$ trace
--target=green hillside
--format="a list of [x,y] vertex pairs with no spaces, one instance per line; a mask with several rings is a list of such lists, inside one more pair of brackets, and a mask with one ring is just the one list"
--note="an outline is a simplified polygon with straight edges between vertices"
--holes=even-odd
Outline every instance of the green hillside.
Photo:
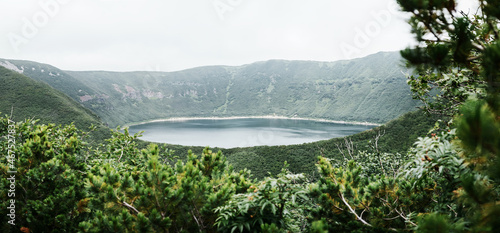
[[[14,106],[14,121],[21,121],[26,118],[38,118],[44,123],[68,124],[72,122],[80,129],[85,129],[92,124],[99,125],[98,130],[93,133],[96,142],[104,144],[94,151],[87,147],[81,152],[90,158],[89,163],[96,169],[101,167],[103,159],[120,161],[124,153],[124,162],[129,163],[123,170],[143,171],[147,153],[158,153],[162,160],[171,166],[176,162],[175,169],[189,169],[192,164],[220,169],[226,160],[235,169],[231,179],[240,179],[255,183],[264,182],[272,177],[283,177],[282,168],[286,162],[290,173],[303,173],[310,182],[320,182],[323,176],[317,172],[318,156],[328,159],[336,166],[344,166],[346,159],[352,159],[363,166],[365,175],[377,174],[382,170],[392,168],[392,163],[402,164],[410,159],[407,152],[417,138],[426,135],[437,119],[426,115],[421,111],[409,112],[379,127],[355,135],[299,145],[283,146],[263,146],[247,148],[221,149],[213,147],[214,151],[220,150],[222,154],[215,155],[201,147],[189,147],[174,145],[151,146],[148,142],[140,141],[118,134],[114,135],[110,140],[102,140],[110,136],[109,131],[95,114],[83,105],[102,111],[103,116],[109,116],[110,121],[128,122],[135,117],[141,121],[141,116],[159,114],[170,108],[160,108],[156,105],[161,103],[163,92],[156,92],[156,98],[145,98],[144,96],[154,97],[154,91],[133,92],[139,86],[155,90],[158,84],[164,82],[160,77],[166,73],[151,73],[146,79],[141,78],[144,72],[121,73],[105,72],[72,72],[63,73],[55,68],[46,75],[27,72],[32,76],[37,76],[37,81],[22,74],[0,67],[0,84],[2,95],[0,102],[0,112],[8,113]],[[270,111],[282,108],[282,112],[272,112],[283,116],[290,113],[285,109],[287,102],[282,102],[282,107],[269,100],[267,106],[272,110],[267,110],[256,105],[260,100],[258,95],[248,99],[243,98],[259,88],[259,84],[252,85],[251,80],[269,75],[257,71],[263,65],[272,70],[284,70],[294,74],[285,82],[288,86],[294,84],[308,88],[304,93],[324,94],[327,87],[307,87],[307,83],[318,83],[318,76],[309,76],[307,67],[312,66],[313,62],[271,61],[249,65],[239,69],[248,69],[245,74],[257,73],[256,77],[242,78],[238,80],[234,77],[229,78],[230,82],[226,88],[224,104],[224,110],[217,109],[211,112],[212,115],[229,115],[273,114]],[[202,115],[207,114],[202,105],[218,105],[214,102],[220,94],[215,91],[211,94],[201,95],[196,94],[205,86],[224,86],[225,76],[219,76],[221,70],[238,69],[233,67],[204,67],[181,72],[190,82],[170,81],[171,86],[179,85],[177,91],[181,91],[187,86],[198,88],[179,96],[180,101],[173,101],[171,108],[184,110],[172,112],[177,116]],[[383,86],[375,85],[368,88],[360,80],[377,81],[377,75],[370,78],[360,78],[362,69],[350,68],[347,85],[351,88],[361,88],[359,92],[344,90],[344,94],[354,99],[374,88],[381,91],[380,95],[370,94],[359,104],[351,104],[344,98],[344,105],[337,107],[345,112],[374,115],[369,111],[385,111],[386,117],[394,113],[396,108],[390,108],[385,106],[389,100],[384,94]],[[269,98],[281,100],[283,96],[277,95],[290,92],[281,86],[279,81],[269,83],[264,91]],[[304,108],[313,111],[307,116],[328,118],[328,113],[336,111],[315,112],[320,105],[311,106],[305,105],[287,105],[296,109]],[[102,94],[107,89],[98,87],[98,83],[111,83],[116,93]],[[88,214],[68,217],[67,223],[84,221]],[[78,74],[85,74],[95,79],[93,86],[82,81]],[[381,78],[380,82],[387,86],[395,85],[399,82]],[[343,119],[375,121],[374,118],[363,118],[359,115]],[[327,102],[342,98],[339,93],[331,92],[332,97]],[[73,201],[86,197],[79,186],[79,192]],[[32,62],[25,62],[19,70],[25,72]],[[48,83],[70,93],[67,95],[46,84]],[[78,90],[73,95],[80,103],[69,97],[71,90]],[[348,151],[346,142],[351,143],[352,155]],[[47,66],[39,66],[38,70],[46,72]],[[207,75],[200,78],[191,78],[200,73]],[[241,192],[252,186],[246,183],[240,183],[245,185]],[[198,160],[190,151],[203,156]],[[183,101],[192,102],[192,105],[182,106]],[[391,99],[391,101],[405,104],[399,99]],[[398,92],[394,86],[393,93],[404,93],[404,91]],[[378,103],[382,97],[387,102]],[[73,179],[80,181],[85,178],[78,177]],[[71,198],[61,195],[61,200]],[[176,80],[182,80],[182,76],[176,76]],[[332,83],[340,85],[340,79]],[[307,98],[319,98],[316,94]],[[38,219],[35,214],[29,219]],[[234,90],[240,94],[232,96]],[[410,100],[406,105],[414,106]],[[230,167],[225,174],[233,171]],[[287,68],[287,63],[295,63]],[[377,135],[382,135],[376,143]],[[225,180],[220,180],[220,185],[224,184]],[[296,70],[290,67],[303,67]],[[180,158],[180,162],[171,158]],[[185,175],[191,172],[180,172]],[[276,81],[278,76],[272,76]],[[79,93],[86,93],[82,97]],[[92,225],[78,225],[88,227]],[[195,114],[197,107],[199,112]]]
[[[400,56],[394,53],[379,53],[365,58],[338,62],[280,61],[274,60],[236,67],[203,67],[177,72],[65,72],[51,66],[32,62],[0,60],[0,175],[0,232],[224,232],[323,233],[328,232],[407,233],[475,233],[500,232],[500,1],[476,1],[477,10],[466,13],[453,0],[435,1],[407,0],[397,2],[401,10],[410,16],[409,22],[417,43],[401,52],[408,67],[416,71],[407,79],[413,96],[423,101],[424,110],[410,111],[418,104],[410,99],[410,91],[399,70]],[[268,114],[341,120],[384,122],[381,126],[350,136],[299,145],[224,149],[159,145],[139,140],[140,134],[130,135],[128,129],[109,131],[100,119],[112,125],[165,117],[263,115]],[[91,124],[99,126],[92,139],[83,130]],[[43,124],[25,118],[41,119]]]
[[0,66],[0,91],[1,95],[0,102],[0,112],[4,115],[10,115],[12,111],[12,119],[15,121],[23,121],[26,119],[39,119],[43,123],[52,123],[66,125],[73,122],[79,129],[86,130],[93,124],[98,127],[93,134],[96,140],[101,140],[110,136],[109,131],[102,123],[99,117],[63,93],[42,82],[36,81],[26,76]]
[[[349,136],[296,145],[278,146],[262,146],[226,149],[224,148],[209,148],[215,151],[221,151],[227,158],[229,162],[237,170],[250,169],[254,178],[263,178],[271,174],[275,175],[280,172],[285,162],[289,163],[289,170],[294,173],[301,173],[313,175],[317,169],[315,165],[317,161],[317,156],[323,156],[337,161],[341,161],[343,157],[339,147],[343,153],[348,154],[345,144],[346,138],[354,147],[354,154],[359,154],[364,152],[377,154],[375,146],[375,137],[380,134],[382,135],[378,141],[378,153],[384,154],[388,153],[404,157],[418,137],[425,137],[435,124],[439,118],[436,116],[430,116],[419,110],[406,113],[399,117],[373,129]],[[162,148],[171,150],[172,155],[185,160],[189,150],[196,154],[201,154],[206,147],[172,145],[166,144],[161,144]],[[141,148],[146,148],[149,142],[142,141],[138,143]]]
[[[83,72],[63,71],[52,66],[28,61],[2,60],[2,65],[18,71],[36,80],[32,80],[20,74],[3,69],[10,76],[22,77],[11,84],[25,89],[9,88],[25,94],[16,101],[5,98],[2,104],[2,112],[7,112],[10,104],[15,106],[18,119],[34,117],[46,122],[65,124],[73,122],[80,128],[87,128],[90,123],[99,124],[99,120],[91,111],[98,113],[105,122],[113,126],[159,118],[195,116],[220,116],[277,115],[322,118],[352,121],[385,122],[414,109],[417,103],[411,99],[408,86],[400,71],[400,56],[395,53],[379,53],[362,59],[334,62],[293,61],[274,60],[237,67],[226,67],[220,66],[202,67],[176,72],[121,72],[89,71]],[[311,174],[315,169],[314,164],[318,155],[334,158],[341,158],[340,146],[343,150],[344,137],[301,145],[221,149],[237,170],[248,168],[252,170],[255,177],[262,178],[269,172],[278,174],[285,160],[291,164],[290,171]],[[427,118],[420,112],[412,112],[373,130],[347,137],[356,147],[357,151],[374,152],[372,141],[378,132],[386,132],[379,142],[380,152],[405,153],[418,136],[424,136],[436,119]],[[204,148],[166,145],[180,158],[185,158],[188,149],[200,154]],[[42,86],[37,91],[25,91],[31,85]],[[143,149],[149,143],[143,142]],[[53,89],[64,91],[66,95]]]
[[405,77],[402,73],[401,58],[397,52],[375,54],[364,58],[345,61],[329,62],[273,60],[235,67],[219,66],[201,67],[175,72],[118,72],[96,71],[62,71],[51,66],[32,62],[8,60],[28,76],[45,82],[70,96],[97,114],[110,126],[115,126],[161,118],[208,116],[242,116],[271,115],[292,116],[338,120],[383,123],[393,119],[404,113],[414,110],[419,103],[412,99]]
[[94,91],[81,82],[65,72],[53,66],[46,64],[39,63],[30,61],[18,60],[10,60],[0,59],[0,66],[8,67],[9,69],[16,70],[24,75],[29,77],[35,80],[44,82],[48,84],[55,89],[63,92],[67,95],[73,98],[76,102],[81,102],[80,96],[91,95],[97,95]]

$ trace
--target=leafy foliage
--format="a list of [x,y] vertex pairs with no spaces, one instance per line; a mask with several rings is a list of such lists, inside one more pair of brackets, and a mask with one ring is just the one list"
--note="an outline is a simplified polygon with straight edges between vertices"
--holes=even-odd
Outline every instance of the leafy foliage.
[[[249,170],[235,172],[221,153],[214,153],[207,149],[203,150],[201,158],[189,152],[186,160],[175,162],[170,150],[163,150],[153,143],[144,149],[139,149],[138,140],[141,134],[129,135],[127,129],[123,133],[113,129],[112,137],[96,148],[86,143],[87,133],[80,132],[72,125],[62,128],[51,125],[40,125],[29,121],[17,124],[16,131],[28,138],[21,148],[37,148],[36,153],[26,149],[18,149],[19,164],[17,164],[19,171],[30,170],[21,174],[19,184],[26,188],[36,184],[38,189],[19,202],[17,207],[28,212],[17,217],[24,220],[18,225],[27,229],[38,229],[42,231],[50,231],[45,224],[52,222],[59,224],[61,231],[108,232],[165,232],[169,231],[182,232],[202,231],[207,232],[224,231],[257,232],[273,232],[282,231],[303,232],[312,227],[319,230],[326,229],[330,220],[315,222],[310,213],[321,213],[324,209],[318,209],[314,196],[323,185],[311,183],[303,174],[294,175],[285,168],[275,177],[267,177],[261,180],[252,180]],[[3,188],[10,184],[6,177],[7,161],[2,161],[3,173],[2,182]],[[368,179],[359,170],[345,179]],[[58,206],[60,212],[47,213],[44,209],[49,210],[62,202],[61,198],[65,200],[66,206]],[[34,162],[31,158],[37,154],[44,155],[44,162]],[[58,171],[54,177],[47,170],[48,166]],[[3,136],[7,133],[5,129],[9,119],[2,118],[4,126]],[[9,148],[5,139],[2,142],[2,150]],[[34,204],[27,205],[24,201],[32,199]],[[346,217],[351,227],[357,225]],[[61,164],[62,168],[54,167],[50,164]],[[2,195],[5,199],[7,189],[3,189]],[[36,202],[41,195],[43,202]],[[47,219],[41,223],[38,219]],[[43,180],[56,182],[39,182]],[[352,169],[351,162],[348,169]]]
[[327,222],[330,231],[360,231],[385,232],[386,230],[407,229],[416,224],[412,220],[415,214],[426,210],[434,193],[432,186],[433,182],[429,178],[416,183],[400,177],[374,176],[363,176],[361,167],[350,161],[347,167],[334,168],[326,158],[320,158],[318,166],[322,175],[318,183],[313,186],[312,192],[315,202],[319,204],[320,208],[313,212],[313,216]]
[[[420,226],[416,229],[426,233],[432,224],[444,230],[458,229],[476,232],[495,232],[500,230],[499,217],[492,215],[499,213],[499,186],[500,132],[499,117],[500,109],[499,100],[500,74],[499,19],[498,10],[500,6],[499,1],[479,0],[478,9],[472,14],[456,11],[456,1],[416,1],[398,1],[402,8],[413,15],[410,21],[420,46],[403,51],[402,55],[408,60],[408,64],[415,67],[419,73],[420,77],[409,77],[415,96],[425,101],[427,110],[447,113],[456,116],[449,135],[442,135],[440,139],[420,140],[426,150],[417,150],[425,163],[415,162],[412,170],[419,174],[430,173],[432,167],[439,173],[434,175],[443,186],[443,197],[451,197],[448,191],[453,190],[453,203],[446,199],[436,202],[445,204],[454,213],[443,217],[443,208],[437,209],[437,213],[431,214],[420,219]],[[432,103],[428,103],[426,95],[432,88],[436,88],[442,93]]]
[[[308,181],[303,175],[290,173],[286,168],[276,177],[267,177],[261,180],[251,180],[249,171],[234,172],[222,154],[205,149],[200,157],[190,153],[184,163],[180,160],[174,164],[169,150],[161,150],[154,143],[141,151],[136,143],[139,134],[131,135],[114,130],[110,139],[96,149],[87,148],[83,135],[72,125],[60,129],[52,125],[37,125],[32,122],[17,123],[16,131],[26,138],[18,151],[19,161],[16,165],[20,176],[19,183],[25,189],[34,191],[18,202],[25,214],[19,215],[22,229],[39,229],[47,232],[46,223],[55,222],[61,231],[108,232],[191,232],[195,231],[210,232],[226,231],[231,232],[306,232],[345,231],[364,232],[409,231],[413,229],[423,232],[434,229],[450,229],[461,231],[470,228],[488,231],[495,228],[496,203],[499,198],[498,186],[495,179],[489,178],[490,172],[497,171],[485,159],[473,157],[461,159],[460,155],[466,151],[451,142],[456,138],[455,130],[443,131],[437,136],[420,138],[408,155],[413,161],[379,165],[381,160],[376,157],[389,155],[362,153],[353,156],[362,166],[357,165],[354,161],[331,163],[330,159],[319,157],[319,178],[316,182]],[[46,212],[55,208],[52,203],[62,203],[62,198],[67,205],[58,207],[59,212]],[[6,175],[2,180],[4,199],[9,181]],[[9,119],[2,118],[4,135]],[[479,150],[482,156],[492,156],[489,151]],[[6,150],[9,146],[4,138],[1,149]],[[3,161],[2,166],[5,176],[7,163]],[[368,155],[372,159],[362,159]]]
[[[444,125],[437,124],[428,137],[412,131],[410,135],[418,138],[408,153],[395,153],[389,149],[398,147],[393,139],[384,142],[382,135],[400,137],[401,130],[407,129],[396,123],[392,133],[384,127],[335,142],[328,141],[291,147],[261,147],[257,149],[269,154],[276,150],[283,150],[292,155],[279,174],[253,179],[247,169],[233,169],[228,160],[234,159],[234,154],[227,158],[221,152],[215,153],[205,148],[199,157],[189,151],[185,159],[176,160],[173,152],[153,144],[145,146],[138,139],[141,134],[129,135],[128,130],[111,132],[111,137],[99,146],[89,142],[89,133],[81,132],[72,123],[62,126],[39,124],[32,120],[15,122],[7,117],[0,118],[0,151],[4,154],[16,154],[16,159],[0,158],[0,199],[9,201],[0,203],[1,209],[2,231],[81,232],[313,232],[500,232],[500,111],[499,78],[500,50],[498,46],[498,26],[500,3],[488,0],[480,1],[480,12],[472,17],[465,14],[454,15],[455,1],[398,1],[404,10],[414,15],[410,22],[419,41],[427,45],[407,50],[403,54],[422,76],[409,78],[415,94],[424,101],[431,88],[437,88],[442,95],[431,105],[425,105],[431,111],[452,111],[454,120]],[[320,156],[317,161],[318,175],[308,180],[304,174],[295,174],[292,169],[309,169],[308,165],[301,167],[294,164],[312,160],[312,151],[324,155],[337,148],[339,152],[338,156]],[[11,200],[15,200],[16,226],[8,222]],[[267,162],[254,151],[237,150],[242,154]],[[11,197],[13,187],[11,169],[15,170],[15,197]],[[428,125],[418,120],[420,131],[428,131]],[[366,142],[363,148],[354,142]]]
[[[245,171],[236,173],[228,166],[224,156],[220,153],[213,153],[206,148],[200,158],[190,152],[186,163],[179,161],[173,166],[162,162],[161,157],[167,155],[161,155],[157,145],[151,145],[150,147],[139,152],[135,147],[130,147],[124,154],[123,160],[118,159],[110,160],[106,163],[92,167],[96,172],[90,173],[86,182],[87,190],[90,196],[91,204],[96,210],[95,217],[91,220],[80,224],[83,230],[92,232],[104,229],[109,232],[139,231],[182,232],[204,231],[209,232],[215,231],[214,224],[216,216],[212,209],[226,202],[233,194],[246,190],[249,186],[249,173]],[[111,150],[123,151],[124,145],[129,145],[138,135],[130,136],[126,133],[118,137],[125,137],[126,141],[119,138],[112,138],[107,148]],[[132,153],[135,157],[129,157]]]
[[[276,175],[280,173],[283,163],[287,161],[289,165],[288,169],[293,173],[302,173],[310,175],[317,179],[317,169],[315,165],[318,155],[334,160],[337,163],[345,163],[349,160],[355,160],[358,164],[362,164],[365,170],[373,170],[373,172],[378,173],[375,169],[380,167],[380,163],[384,164],[385,171],[388,173],[393,171],[396,166],[395,162],[402,163],[407,160],[406,154],[414,141],[419,137],[424,137],[435,124],[438,118],[426,116],[422,111],[418,111],[408,113],[381,126],[355,135],[299,145],[281,146],[263,146],[247,148],[221,149],[224,154],[228,157],[228,161],[238,170],[247,168],[252,171],[256,178],[264,178],[269,173]],[[353,147],[351,152],[347,152],[346,141]],[[180,153],[187,150],[177,147],[175,153]],[[183,154],[177,154],[180,158]]]
[[[73,125],[58,127],[52,124],[46,125],[38,125],[33,121],[17,122],[15,126],[6,118],[0,118],[0,133],[2,137],[0,141],[0,150],[2,155],[7,155],[9,150],[13,151],[16,156],[13,162],[7,161],[7,156],[1,156],[0,161],[0,170],[2,177],[0,184],[1,210],[1,221],[3,232],[8,232],[11,225],[7,221],[12,219],[6,215],[11,211],[6,207],[11,204],[10,200],[15,200],[16,226],[18,230],[22,227],[48,232],[64,232],[68,230],[75,231],[78,223],[88,215],[78,206],[85,202],[85,193],[81,181],[84,177],[85,169],[79,158],[82,152],[83,142],[81,141],[82,135]],[[9,131],[14,133],[14,141],[9,141],[7,136]],[[10,195],[12,180],[12,176],[14,181],[14,190],[15,196]],[[13,170],[17,173],[8,173]]]
[[305,219],[305,215],[307,200],[304,175],[300,175],[291,174],[284,168],[277,178],[268,177],[259,183],[251,186],[246,193],[233,195],[227,204],[216,208],[215,211],[219,214],[216,224],[221,232],[233,232],[237,230],[240,232],[259,232],[263,231],[276,232],[299,232],[304,231],[303,227],[306,223]]
[[408,61],[408,66],[416,68],[418,76],[410,76],[408,81],[414,93],[414,97],[420,99],[424,102],[426,110],[452,116],[458,111],[460,105],[469,98],[484,98],[488,89],[498,89],[498,66],[498,59],[499,20],[496,16],[490,14],[493,8],[498,8],[498,2],[480,0],[478,10],[470,9],[469,13],[457,12],[456,1],[420,1],[416,0],[398,1],[403,10],[413,15],[409,22],[419,44],[417,47],[404,50],[400,53]]

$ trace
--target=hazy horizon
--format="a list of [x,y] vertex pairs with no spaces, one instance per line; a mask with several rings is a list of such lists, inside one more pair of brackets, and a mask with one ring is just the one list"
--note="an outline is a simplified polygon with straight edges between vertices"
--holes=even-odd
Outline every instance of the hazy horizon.
[[360,57],[349,59],[342,59],[330,61],[310,60],[298,60],[276,59],[260,60],[242,64],[230,65],[221,64],[205,65],[190,67],[182,69],[176,70],[170,70],[166,71],[162,70],[102,70],[104,69],[96,70],[77,70],[63,69],[53,64],[40,62],[38,61],[32,60],[20,59],[0,58],[0,60],[7,60],[5,61],[13,60],[26,61],[49,65],[53,66],[64,71],[79,72],[137,72],[177,72],[186,70],[199,68],[206,67],[214,67],[218,66],[231,67],[237,67],[241,66],[250,65],[256,63],[272,61],[289,61],[320,62],[334,62],[350,60],[360,59],[374,55],[380,53],[393,53],[401,51],[397,50],[395,51],[381,51],[370,54]]
[[[399,11],[395,0],[363,0],[344,2],[325,0],[302,1],[298,0],[277,0],[272,2],[261,0],[248,1],[242,0],[184,1],[176,0],[172,1],[152,0],[146,2],[135,0],[101,0],[97,1],[55,0],[21,1],[0,1],[0,8],[9,10],[2,15],[0,47],[5,59],[27,60],[50,64],[64,70],[149,71],[175,71],[204,66],[220,65],[235,66],[276,59],[285,60],[336,61],[363,57],[382,51],[395,51],[403,49],[415,43],[407,21],[408,16]],[[470,0],[461,0],[458,6],[464,9],[471,7]]]

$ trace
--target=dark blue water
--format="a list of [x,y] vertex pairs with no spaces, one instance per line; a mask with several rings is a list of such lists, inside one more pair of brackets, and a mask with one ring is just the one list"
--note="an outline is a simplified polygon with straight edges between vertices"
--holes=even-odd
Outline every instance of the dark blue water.
[[344,124],[306,120],[286,119],[247,118],[243,119],[213,119],[155,122],[132,126],[129,129],[130,133],[136,133],[140,131],[145,131],[141,139],[148,141],[189,146],[205,146],[225,148],[244,147],[267,145],[285,145],[300,144],[350,135],[373,128],[375,126]]

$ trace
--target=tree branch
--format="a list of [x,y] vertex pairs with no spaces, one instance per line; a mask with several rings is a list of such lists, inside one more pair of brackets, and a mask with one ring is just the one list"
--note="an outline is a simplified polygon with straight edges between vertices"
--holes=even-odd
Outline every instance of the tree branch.
[[417,224],[413,223],[409,218],[405,217],[402,211],[400,212],[395,208],[394,207],[395,212],[399,214],[403,219],[414,226],[417,226]]
[[348,203],[345,199],[343,195],[339,191],[339,196],[346,206],[347,206],[351,213],[355,215],[357,219],[363,223],[364,224],[369,226],[373,226],[367,222],[359,216],[358,215],[355,211]]
[[338,149],[342,155],[345,161],[347,161],[347,159],[344,154],[343,149],[342,151],[339,145],[340,144],[336,144],[336,145]]
[[120,203],[122,205],[128,208],[128,209],[133,211],[137,214],[141,213],[136,209],[136,208],[129,204],[124,201]]

